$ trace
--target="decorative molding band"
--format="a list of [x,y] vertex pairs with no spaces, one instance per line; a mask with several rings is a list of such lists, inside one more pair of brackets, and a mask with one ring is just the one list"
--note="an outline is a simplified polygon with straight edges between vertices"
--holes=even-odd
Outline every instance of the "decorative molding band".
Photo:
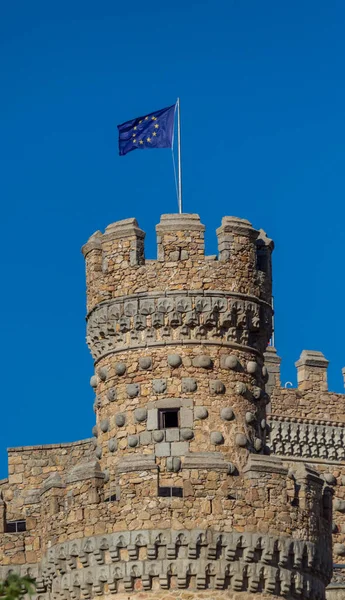
[[297,417],[293,417],[284,415],[280,415],[273,413],[269,414],[271,415],[267,415],[267,420],[272,420],[284,422],[300,423],[305,424],[326,425],[328,426],[341,427],[345,428],[345,423],[337,421],[325,420],[309,418]]
[[[264,592],[279,595],[318,600],[324,600],[324,589],[332,574],[331,554],[323,543],[317,546],[310,542],[284,537],[278,537],[253,533],[221,533],[209,530],[177,531],[163,530],[126,531],[107,535],[73,540],[48,549],[39,567],[31,570],[37,578],[37,592],[55,600],[62,597],[73,600],[79,596],[79,590],[86,599],[103,594],[105,584],[111,593],[136,590],[150,590],[154,579],[158,580],[161,589],[169,589],[174,578],[173,586],[178,588],[209,589],[222,589],[229,588],[235,591]],[[4,578],[11,567],[0,567],[0,577]],[[27,565],[18,568],[21,573],[27,572]]]
[[152,346],[190,344],[219,344],[248,351],[264,352],[271,334],[272,316],[272,309],[270,305],[254,297],[241,295],[230,292],[213,292],[177,291],[164,293],[144,293],[122,297],[98,305],[88,314],[87,335],[87,342],[95,361],[110,353]]
[[271,450],[275,455],[282,456],[301,457],[305,459],[321,459],[331,461],[345,461],[345,426],[323,425],[307,422],[299,422],[273,417],[269,419],[269,425],[270,433],[268,443]]
[[[345,569],[345,565],[335,565],[337,564],[333,565],[333,575],[331,583],[329,587],[330,588],[345,588]],[[344,595],[345,593],[345,589],[344,590]]]
[[[308,458],[308,463],[312,464],[321,465],[319,464],[330,465],[344,465],[345,467],[345,461],[327,460],[315,458]],[[305,463],[307,459],[300,457],[296,457],[291,455],[281,456],[280,454],[279,458],[284,462],[300,462]],[[274,454],[270,455],[274,457]]]

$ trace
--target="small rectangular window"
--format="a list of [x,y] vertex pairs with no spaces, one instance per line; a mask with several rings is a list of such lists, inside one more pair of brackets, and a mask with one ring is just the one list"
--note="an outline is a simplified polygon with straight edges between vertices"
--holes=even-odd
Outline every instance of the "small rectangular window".
[[256,252],[256,268],[260,271],[267,273],[268,267],[268,263],[267,252],[265,248],[263,247],[257,247]]
[[19,520],[15,521],[11,521],[6,523],[6,532],[9,533],[15,533],[22,532],[26,531],[26,521],[24,520]]
[[104,499],[104,502],[113,502],[117,500],[116,494],[113,494],[109,496]]
[[183,488],[179,487],[159,487],[158,490],[158,496],[161,497],[183,497]]
[[159,429],[175,428],[179,428],[179,408],[173,408],[171,409],[165,409],[159,410]]

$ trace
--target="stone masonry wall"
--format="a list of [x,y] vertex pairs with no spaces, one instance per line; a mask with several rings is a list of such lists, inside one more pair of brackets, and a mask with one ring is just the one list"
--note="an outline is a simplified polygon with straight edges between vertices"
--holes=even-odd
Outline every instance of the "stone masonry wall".
[[266,364],[270,373],[270,385],[268,384],[271,401],[271,413],[268,418],[269,434],[268,443],[272,453],[281,457],[292,473],[301,461],[307,461],[318,471],[329,488],[330,502],[332,507],[333,560],[335,567],[335,576],[328,592],[328,597],[333,600],[343,600],[345,596],[345,573],[344,569],[345,555],[345,395],[328,392],[327,379],[328,362],[320,352],[310,351],[303,351],[300,358],[296,363],[298,384],[297,389],[280,387],[279,360],[274,349],[270,348],[266,354]]
[[[183,600],[260,597],[324,600],[331,573],[332,484],[302,461],[296,465],[285,462],[286,456],[269,456],[267,444],[267,410],[273,403],[272,368],[264,364],[264,353],[272,331],[271,284],[271,254],[274,243],[245,220],[225,216],[217,232],[219,257],[204,257],[204,228],[197,215],[163,215],[157,228],[158,260],[144,261],[144,233],[133,218],[111,224],[104,233],[96,232],[82,249],[86,262],[87,298],[87,341],[95,363],[90,383],[95,390],[93,439],[71,445],[10,450],[9,479],[0,485],[0,578],[12,567],[37,579],[37,595],[48,600],[85,600],[114,596],[120,599],[179,598]],[[321,357],[313,357],[317,364],[302,360],[300,379],[304,392],[311,394],[314,383],[324,387],[324,379],[319,370]],[[10,520],[26,519],[27,531],[20,533],[5,532]]]

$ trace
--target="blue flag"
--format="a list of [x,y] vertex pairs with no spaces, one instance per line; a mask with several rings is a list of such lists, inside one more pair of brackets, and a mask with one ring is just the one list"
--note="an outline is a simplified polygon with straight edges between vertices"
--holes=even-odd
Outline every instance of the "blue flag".
[[142,117],[130,120],[118,126],[119,134],[119,154],[124,155],[136,149],[159,148],[171,148],[173,142],[175,109],[176,105],[173,105]]

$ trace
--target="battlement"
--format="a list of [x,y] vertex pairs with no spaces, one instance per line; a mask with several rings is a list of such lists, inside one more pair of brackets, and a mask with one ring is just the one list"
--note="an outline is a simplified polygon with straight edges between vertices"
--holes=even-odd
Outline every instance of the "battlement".
[[95,360],[111,352],[170,343],[218,343],[236,347],[244,347],[263,352],[271,335],[272,318],[271,295],[271,255],[273,244],[262,231],[255,230],[248,221],[232,217],[224,217],[221,226],[217,231],[219,252],[218,258],[204,256],[204,228],[198,215],[163,215],[157,227],[158,260],[144,261],[144,233],[134,218],[110,224],[103,234],[96,232],[83,248],[86,264],[88,308],[88,343]]
[[247,220],[224,216],[221,226],[217,229],[218,245],[218,257],[207,257],[204,253],[204,228],[197,214],[168,214],[162,216],[157,228],[157,260],[145,261],[144,242],[145,234],[139,227],[136,219],[128,219],[114,223],[108,226],[103,234],[98,231],[92,235],[82,249],[86,262],[88,309],[90,310],[100,302],[124,295],[169,289],[186,290],[190,288],[196,290],[215,290],[220,289],[253,295],[267,302],[271,303],[271,253],[273,249],[273,242],[267,238],[264,232],[255,230]]
[[[299,396],[317,392],[328,392],[327,373],[329,362],[320,351],[303,350],[299,359],[295,363],[297,370],[297,388]],[[268,381],[266,387],[266,391],[270,394],[281,387],[280,367],[281,359],[278,355],[276,348],[272,346],[268,346],[265,352],[265,364],[268,370]],[[291,382],[287,382],[284,389],[292,391],[294,389]],[[342,371],[345,387],[345,367]],[[333,394],[341,397],[344,394]]]

